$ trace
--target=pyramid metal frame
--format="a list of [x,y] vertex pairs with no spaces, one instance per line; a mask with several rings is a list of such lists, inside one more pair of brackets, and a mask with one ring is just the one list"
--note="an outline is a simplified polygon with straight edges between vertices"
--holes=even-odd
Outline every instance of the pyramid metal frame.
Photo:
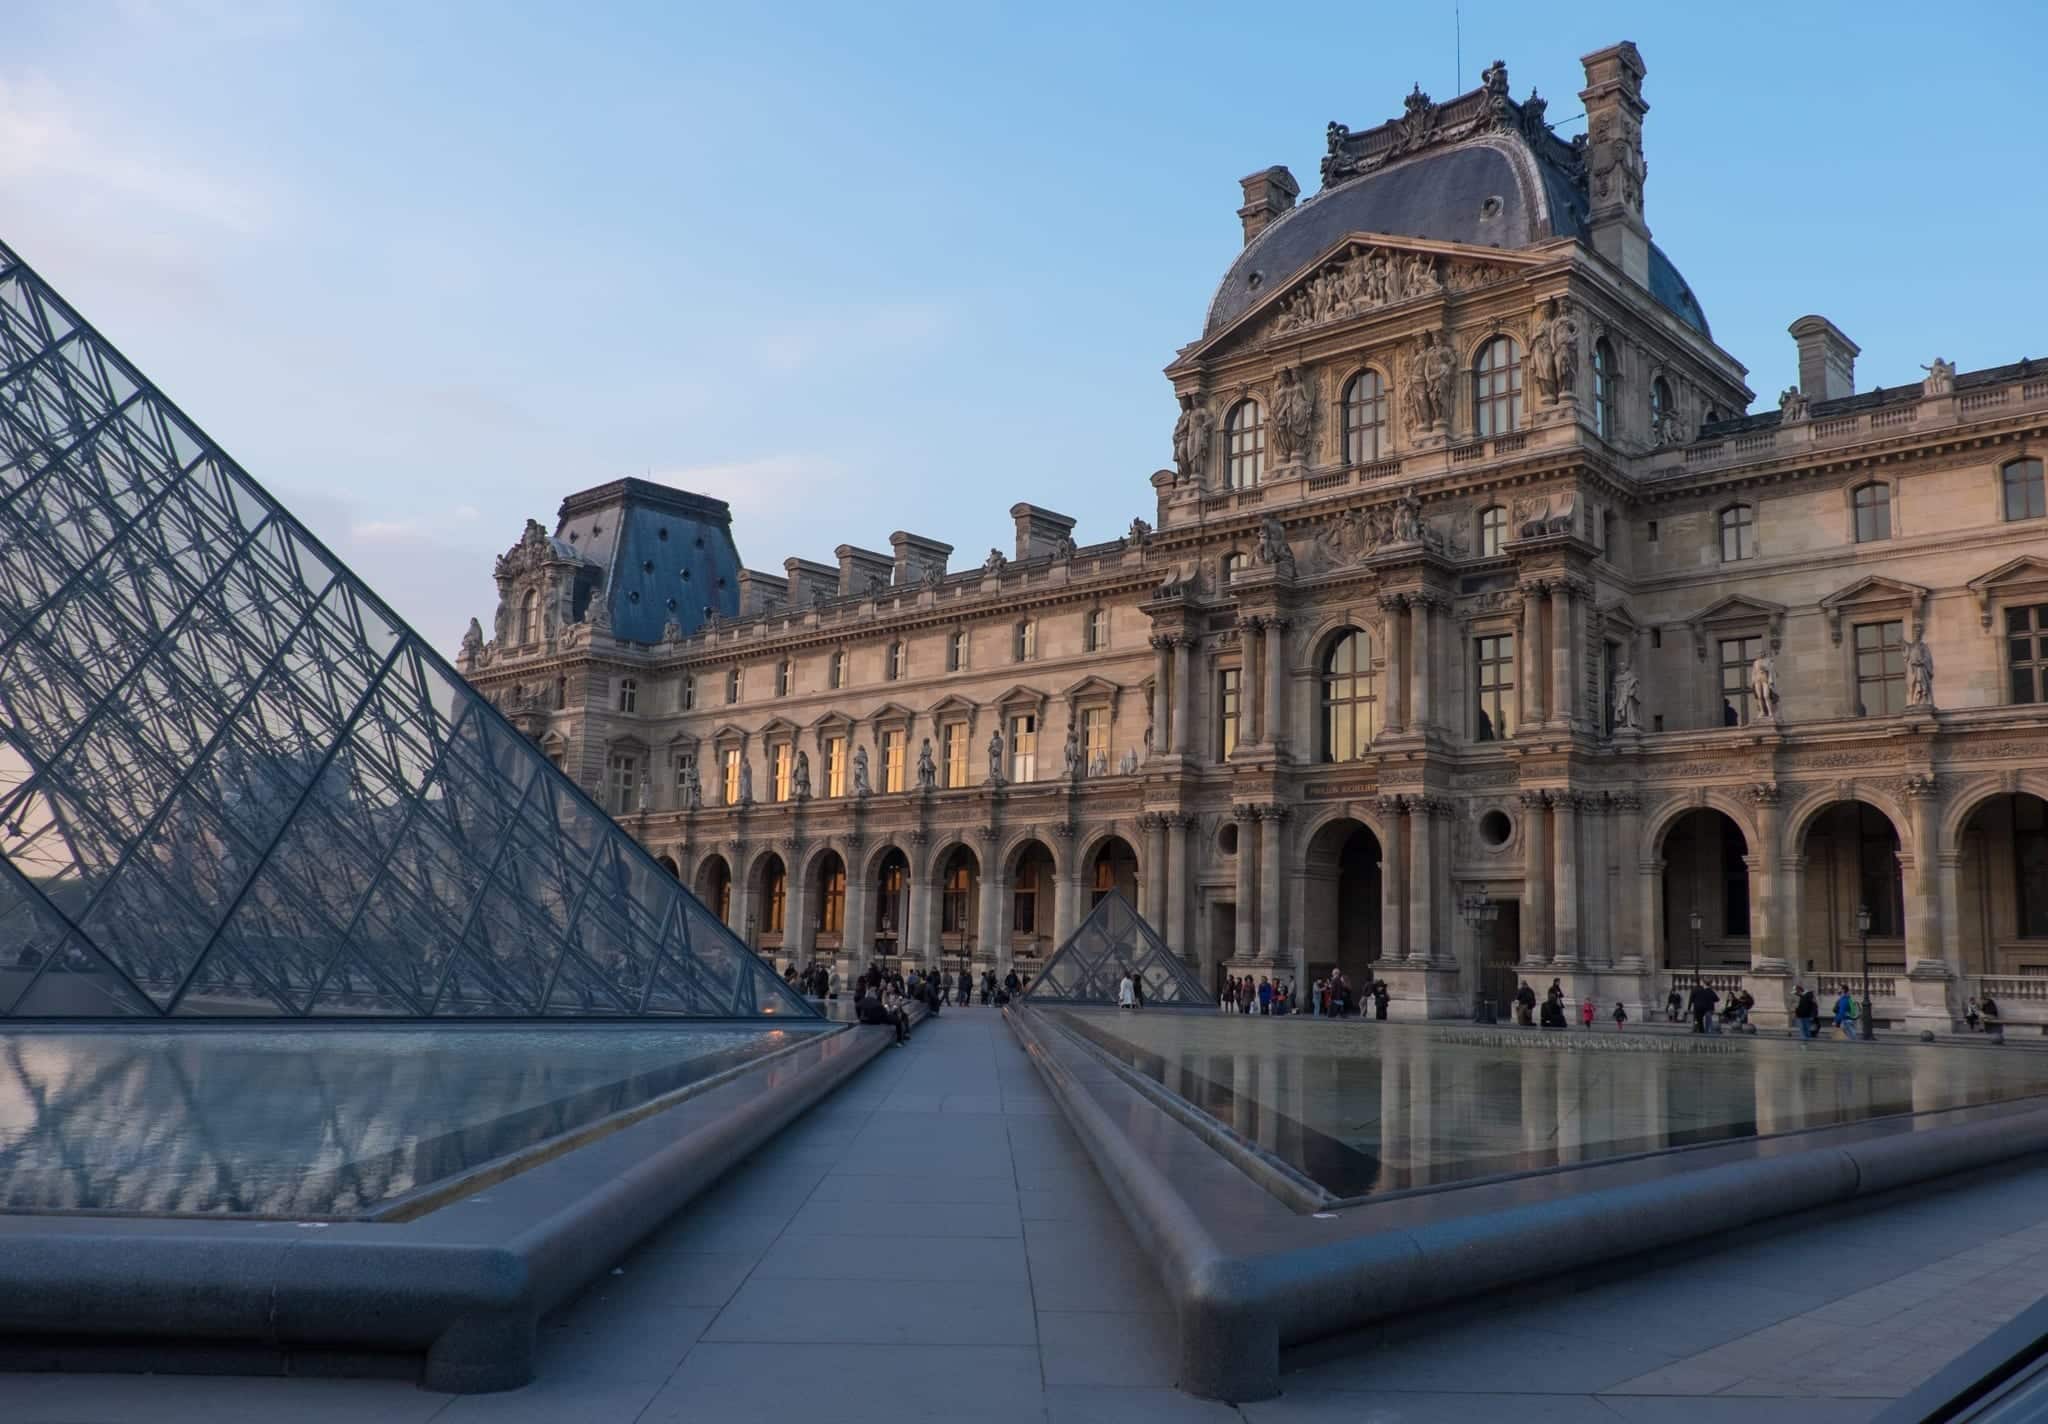
[[1117,1004],[1118,982],[1125,972],[1135,971],[1142,978],[1146,1005],[1214,1005],[1215,1001],[1182,958],[1169,949],[1161,937],[1120,892],[1111,889],[1053,955],[1021,997],[1029,1003]]
[[351,1017],[558,1016],[814,1017],[818,1014],[7,247],[0,248],[0,1017],[346,1016]]

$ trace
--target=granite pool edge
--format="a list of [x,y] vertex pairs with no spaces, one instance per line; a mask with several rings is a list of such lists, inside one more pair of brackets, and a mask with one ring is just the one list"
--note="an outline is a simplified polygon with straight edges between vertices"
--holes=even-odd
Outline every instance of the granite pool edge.
[[534,1379],[537,1323],[679,1209],[888,1047],[894,1037],[884,1029],[849,1026],[789,1055],[771,1057],[739,1077],[444,1208],[406,1222],[315,1223],[0,1215],[0,1365],[11,1369],[96,1368],[94,1346],[124,1371],[178,1371],[204,1355],[247,1360],[262,1352],[373,1359],[424,1354],[419,1383],[437,1391],[476,1393],[518,1388]]
[[[1949,1122],[1859,1137],[1856,1125],[1821,1131],[1792,1153],[1759,1152],[1752,1158],[1419,1224],[1397,1224],[1310,1236],[1267,1218],[1242,1230],[1215,1231],[1160,1163],[1190,1145],[1237,1170],[1195,1133],[1030,1011],[1005,1014],[1163,1281],[1178,1325],[1177,1387],[1189,1394],[1239,1403],[1277,1395],[1281,1349],[1558,1273],[1560,1263],[1610,1261],[1620,1241],[1634,1254],[2048,1150],[2048,1108],[2002,1105],[1932,1114]],[[1255,1217],[1263,1190],[1242,1176],[1243,1204]],[[1245,1253],[1222,1244],[1248,1239],[1265,1241],[1272,1249]],[[1125,1120],[1119,1128],[1104,1100]]]

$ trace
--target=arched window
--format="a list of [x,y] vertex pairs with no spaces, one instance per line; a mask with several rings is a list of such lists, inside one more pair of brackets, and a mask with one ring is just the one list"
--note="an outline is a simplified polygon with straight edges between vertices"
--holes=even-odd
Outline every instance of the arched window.
[[2048,516],[2048,489],[2044,489],[2044,466],[2039,457],[2013,460],[2001,468],[2004,518],[2009,521]]
[[1265,436],[1262,409],[1256,400],[1248,399],[1238,403],[1230,412],[1226,423],[1228,484],[1234,488],[1248,488],[1260,484],[1263,475]]
[[776,676],[776,695],[780,697],[787,696],[791,692],[793,683],[793,662],[786,659],[778,662]]
[[969,636],[967,630],[957,630],[949,635],[947,647],[947,670],[956,672],[968,668]]
[[1474,402],[1477,434],[1482,437],[1506,435],[1519,429],[1522,407],[1522,370],[1517,343],[1507,336],[1496,336],[1481,349],[1473,371]]
[[634,713],[637,708],[637,680],[629,677],[619,680],[617,710],[622,713]]
[[1619,375],[1612,348],[1604,337],[1595,341],[1592,358],[1596,433],[1603,439],[1612,441],[1615,431],[1615,412],[1619,389]]
[[729,669],[726,678],[726,692],[725,699],[728,705],[739,702],[741,691],[741,671],[737,666]]
[[1872,482],[1856,487],[1852,492],[1855,541],[1859,543],[1889,540],[1892,534],[1889,485],[1881,482]]
[[1756,532],[1754,512],[1750,506],[1739,504],[1724,508],[1719,515],[1720,554],[1723,562],[1733,562],[1754,558],[1756,551]]
[[518,637],[520,644],[526,645],[537,641],[539,630],[538,610],[539,602],[537,591],[528,590],[521,601],[518,625]]
[[1344,388],[1343,401],[1346,462],[1354,465],[1375,462],[1383,456],[1386,440],[1387,400],[1384,382],[1378,372],[1368,369],[1354,375]]
[[846,685],[846,654],[842,651],[833,651],[829,661],[829,684],[831,689],[836,690],[843,689]]
[[1323,761],[1342,762],[1363,757],[1370,747],[1378,715],[1370,636],[1361,630],[1351,629],[1338,636],[1325,651],[1321,672],[1321,696],[1323,712]]
[[1659,445],[1666,443],[1669,432],[1669,422],[1674,409],[1670,387],[1664,377],[1660,375],[1652,380],[1650,395],[1650,427],[1652,442]]
[[887,680],[894,681],[902,677],[904,666],[904,645],[900,640],[888,644],[885,659],[885,675]]
[[1507,534],[1507,511],[1503,506],[1495,505],[1483,509],[1479,516],[1480,554],[1485,557],[1493,557],[1502,553]]

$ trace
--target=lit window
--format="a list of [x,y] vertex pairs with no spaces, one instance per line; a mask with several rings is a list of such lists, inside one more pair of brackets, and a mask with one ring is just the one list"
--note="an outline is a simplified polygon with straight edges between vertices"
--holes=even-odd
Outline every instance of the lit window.
[[1234,753],[1239,741],[1241,712],[1241,687],[1242,669],[1235,667],[1219,669],[1218,687],[1219,760],[1228,760]]
[[1855,625],[1854,631],[1856,666],[1857,716],[1880,716],[1903,712],[1906,706],[1907,692],[1902,621],[1893,620],[1870,624]]
[[968,786],[970,759],[968,725],[965,721],[947,722],[942,729],[942,763],[943,785],[949,788],[962,788]]
[[1083,708],[1081,732],[1085,767],[1091,774],[1099,767],[1107,767],[1109,756],[1110,721],[1108,708],[1104,707]]
[[883,767],[883,791],[889,793],[901,792],[904,788],[905,754],[906,734],[901,730],[889,730],[882,733],[881,748]]
[[2044,489],[2043,461],[2036,458],[2014,460],[2001,468],[2005,519],[2009,521],[2048,516],[2048,489]]
[[1514,676],[1515,640],[1511,633],[1478,636],[1474,641],[1476,706],[1475,741],[1507,740],[1513,736],[1518,713]]
[[1723,562],[1734,562],[1754,558],[1756,551],[1756,533],[1754,510],[1746,505],[1735,505],[1722,510],[1719,515],[1720,554]]
[[732,806],[739,804],[740,796],[742,753],[738,747],[728,747],[723,754],[722,796],[724,805]]
[[1499,336],[1486,343],[1472,371],[1477,434],[1483,438],[1504,435],[1518,430],[1522,411],[1523,380],[1518,346],[1510,337]]
[[1492,557],[1501,554],[1506,537],[1508,513],[1504,507],[1496,505],[1482,510],[1479,517],[1480,550],[1481,556]]
[[1109,616],[1107,610],[1095,609],[1087,613],[1084,625],[1084,652],[1100,652],[1108,646],[1108,622]]
[[1764,643],[1761,636],[1719,640],[1719,663],[1723,726],[1748,726],[1757,714],[1751,694],[1750,669],[1755,660],[1762,656]]
[[836,798],[844,796],[846,791],[846,737],[839,735],[827,737],[824,743],[825,778],[828,796]]
[[1322,759],[1328,763],[1355,760],[1367,754],[1375,729],[1377,706],[1371,639],[1365,632],[1353,628],[1335,639],[1325,653],[1321,673],[1321,692],[1323,712],[1323,738]]
[[1883,483],[1869,483],[1857,487],[1852,494],[1856,542],[1860,543],[1889,540],[1892,533],[1889,486]]
[[638,765],[636,756],[614,753],[609,759],[609,768],[613,807],[616,814],[627,815],[635,813],[639,808],[637,771]]
[[949,635],[947,646],[947,671],[956,672],[965,669],[968,665],[969,643],[969,633],[964,630],[957,630]]
[[1015,782],[1029,782],[1035,780],[1037,727],[1035,714],[1018,714],[1011,718],[1010,744],[1011,764],[1010,779]]
[[941,933],[946,934],[965,935],[970,925],[970,873],[964,852],[956,853],[949,863],[943,878],[941,912]]
[[1031,620],[1023,620],[1015,624],[1013,630],[1013,660],[1022,662],[1036,657],[1036,623]]
[[1619,377],[1613,351],[1604,337],[1595,342],[1593,354],[1594,399],[1596,432],[1603,439],[1612,441],[1615,431],[1615,412],[1619,389]]
[[838,934],[843,932],[845,911],[846,877],[844,866],[835,856],[830,865],[822,874],[822,892],[820,902],[818,929],[821,933]]
[[764,876],[765,902],[761,930],[767,934],[780,934],[784,932],[787,894],[787,875],[785,869],[778,860],[769,867]]
[[619,713],[635,713],[637,706],[637,680],[633,678],[622,678],[619,683],[617,705]]
[[1226,423],[1228,483],[1234,488],[1247,488],[1258,485],[1262,481],[1265,447],[1265,433],[1262,410],[1257,400],[1248,399],[1238,403],[1230,412]]
[[1383,456],[1386,440],[1387,404],[1385,386],[1379,373],[1367,369],[1353,377],[1344,388],[1343,404],[1346,461],[1354,465],[1375,462]]
[[772,757],[772,794],[775,802],[787,802],[791,797],[792,745],[785,741],[774,746]]

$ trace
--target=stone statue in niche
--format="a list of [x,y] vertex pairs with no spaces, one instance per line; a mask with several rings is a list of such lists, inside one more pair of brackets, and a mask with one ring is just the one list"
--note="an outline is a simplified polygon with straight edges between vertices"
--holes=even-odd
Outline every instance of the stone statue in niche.
[[694,762],[685,765],[682,774],[682,797],[684,809],[693,811],[702,809],[702,800],[701,785]]
[[1916,628],[1916,635],[1905,647],[1905,664],[1909,706],[1930,708],[1935,705],[1933,694],[1934,662],[1930,647]]
[[1314,418],[1314,391],[1297,368],[1283,368],[1278,374],[1272,398],[1272,437],[1276,455],[1281,464],[1293,461],[1306,454]]
[[1922,367],[1928,374],[1923,383],[1923,395],[1931,397],[1952,393],[1954,389],[1956,369],[1953,364],[1938,356],[1932,362]]
[[998,575],[1006,569],[1008,560],[999,548],[992,547],[984,563],[984,573]]
[[1554,298],[1547,305],[1543,316],[1536,325],[1530,344],[1530,362],[1533,376],[1544,404],[1574,399],[1578,366],[1579,328],[1566,303]]
[[1642,731],[1640,680],[1630,661],[1622,660],[1614,672],[1612,695],[1616,730]]
[[1797,386],[1786,388],[1779,397],[1779,403],[1781,415],[1781,425],[1788,425],[1807,420],[1809,415],[1809,403],[1807,397]]
[[1394,542],[1403,544],[1423,542],[1423,528],[1420,515],[1421,507],[1420,501],[1411,495],[1402,495],[1394,504]]
[[481,653],[485,645],[480,621],[472,616],[461,639],[460,654],[464,659],[475,660]]
[[661,637],[662,642],[668,644],[675,644],[681,642],[684,635],[679,620],[672,616],[666,620],[663,626]]
[[1255,561],[1262,566],[1271,567],[1284,576],[1291,577],[1295,574],[1295,559],[1281,522],[1275,516],[1267,515],[1261,524],[1254,552]]
[[1181,399],[1181,410],[1173,430],[1173,454],[1178,475],[1182,481],[1199,478],[1207,453],[1211,430],[1211,417],[1195,395],[1183,395]]
[[1780,697],[1776,679],[1774,654],[1767,649],[1751,663],[1749,680],[1755,720],[1762,721],[1767,720],[1775,725],[1779,722]]
[[1004,783],[1003,770],[1004,740],[1000,727],[992,732],[987,748],[988,762],[988,781],[990,785],[999,786]]
[[743,807],[754,805],[752,770],[751,762],[742,758],[739,771],[739,805]]
[[793,781],[795,799],[801,801],[810,799],[812,792],[811,773],[807,752],[799,750],[796,755]]
[[1078,779],[1082,773],[1082,755],[1078,729],[1070,725],[1067,732],[1063,750],[1064,769],[1068,779]]
[[936,787],[936,764],[934,759],[931,738],[922,739],[916,770],[917,785],[920,790],[929,791]]
[[868,756],[865,747],[856,747],[853,757],[853,794],[857,797],[866,797],[872,793]]

